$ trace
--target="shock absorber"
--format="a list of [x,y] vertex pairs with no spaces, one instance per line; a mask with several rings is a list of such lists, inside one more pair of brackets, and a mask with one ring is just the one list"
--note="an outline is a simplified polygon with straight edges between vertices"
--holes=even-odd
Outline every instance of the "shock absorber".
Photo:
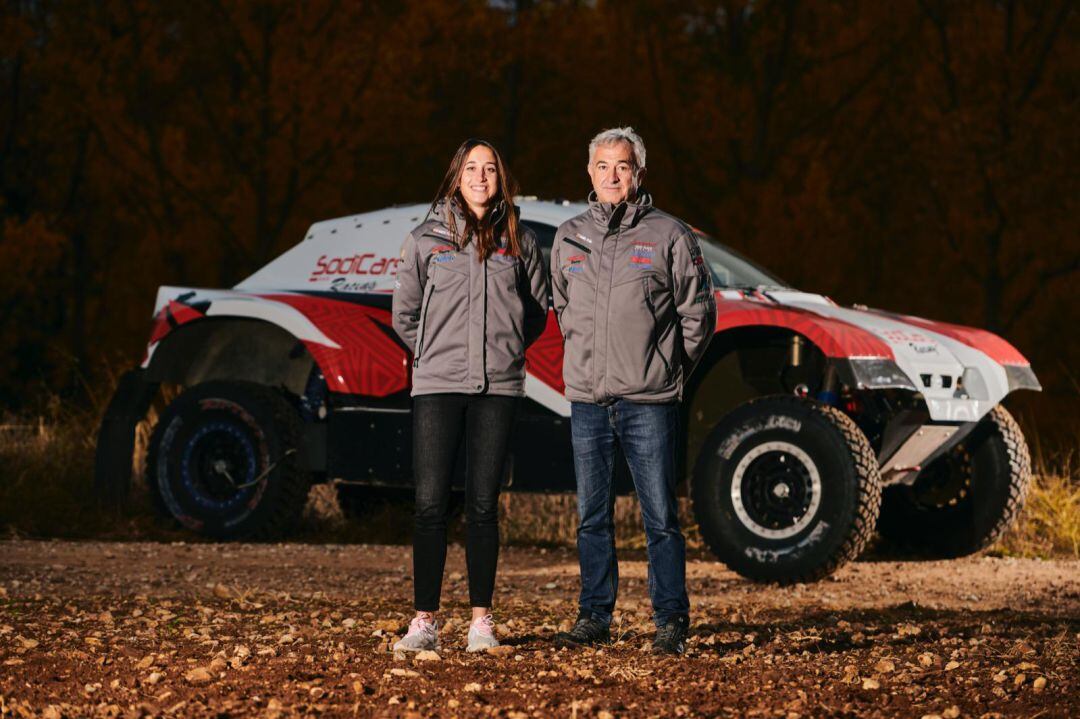
[[831,362],[827,364],[821,386],[816,396],[817,399],[823,403],[832,406],[837,406],[839,399],[839,394],[837,390],[838,381],[835,367]]
[[804,339],[799,335],[792,335],[789,347],[788,360],[786,365],[781,371],[781,381],[785,388],[793,392],[796,396],[803,397],[807,396],[809,392],[808,386],[802,380],[802,373],[800,369],[803,363],[804,347]]

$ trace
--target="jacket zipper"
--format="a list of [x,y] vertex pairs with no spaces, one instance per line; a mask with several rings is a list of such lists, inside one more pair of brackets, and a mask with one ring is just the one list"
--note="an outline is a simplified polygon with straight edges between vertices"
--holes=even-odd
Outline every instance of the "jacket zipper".
[[434,293],[435,289],[433,278],[430,284],[430,290],[427,292],[421,307],[421,324],[418,338],[417,347],[414,357],[413,364],[414,368],[418,367],[422,352],[426,333],[426,328],[428,309],[431,297]]
[[653,328],[651,334],[651,340],[654,348],[657,354],[661,359],[665,367],[667,381],[671,381],[671,368],[670,363],[659,346],[658,328],[659,324],[655,308],[651,299],[651,282],[647,276],[644,281],[645,289],[645,301],[653,320]]
[[[600,257],[597,263],[594,293],[593,312],[594,316],[593,369],[592,375],[593,387],[593,395],[596,399],[597,377],[598,367],[596,347],[596,338],[598,334],[595,327],[596,321],[595,308],[598,303],[601,286],[602,276],[601,272],[603,265],[605,248],[604,243],[614,235],[615,247],[612,253],[618,253],[618,241],[621,234],[621,227],[617,227],[614,234],[609,227],[601,240]],[[613,265],[608,275],[607,298],[607,305],[603,338],[605,345],[605,352],[604,359],[605,369],[603,385],[603,393],[607,395],[608,375],[606,367],[609,355],[610,298],[614,272],[614,258]]]
[[564,241],[582,251],[586,252],[587,254],[591,254],[592,250],[588,247],[570,238],[563,238],[563,242]]

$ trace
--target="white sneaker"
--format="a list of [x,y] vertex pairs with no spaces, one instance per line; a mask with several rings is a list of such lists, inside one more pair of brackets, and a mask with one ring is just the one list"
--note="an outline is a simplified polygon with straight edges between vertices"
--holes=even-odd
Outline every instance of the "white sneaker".
[[468,642],[466,651],[472,653],[485,651],[490,648],[499,646],[499,643],[494,634],[494,623],[491,615],[489,614],[473,621],[468,632]]
[[418,652],[427,650],[434,651],[439,651],[438,636],[438,624],[431,613],[419,613],[410,623],[407,635],[393,645],[393,651],[399,651]]

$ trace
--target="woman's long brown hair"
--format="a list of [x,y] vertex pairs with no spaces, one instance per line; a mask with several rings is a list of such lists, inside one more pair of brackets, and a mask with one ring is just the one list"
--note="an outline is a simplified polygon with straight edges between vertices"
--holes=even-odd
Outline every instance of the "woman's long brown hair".
[[[506,252],[512,255],[520,255],[518,219],[512,203],[518,187],[497,149],[487,141],[478,139],[468,139],[457,149],[431,206],[432,211],[440,201],[447,204],[456,203],[465,217],[466,227],[459,233],[455,216],[448,205],[445,212],[446,219],[451,235],[461,248],[465,247],[472,237],[476,239],[479,261],[484,261],[495,251],[499,238],[504,228],[508,237]],[[477,145],[486,147],[494,154],[497,173],[497,189],[483,218],[477,218],[460,193],[460,181],[468,155]],[[498,214],[497,209],[501,202],[504,210]]]

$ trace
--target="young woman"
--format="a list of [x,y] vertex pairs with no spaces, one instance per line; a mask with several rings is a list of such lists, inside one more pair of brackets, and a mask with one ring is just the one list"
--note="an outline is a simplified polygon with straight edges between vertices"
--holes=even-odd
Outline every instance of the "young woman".
[[525,349],[543,332],[547,313],[547,281],[542,256],[531,231],[519,223],[512,198],[517,188],[494,146],[481,140],[466,140],[456,152],[425,221],[411,232],[404,243],[393,300],[393,328],[413,352],[413,457],[416,491],[413,568],[416,614],[405,637],[395,645],[394,650],[438,650],[438,612],[446,553],[448,503],[457,450],[464,434],[466,450],[466,556],[472,617],[467,650],[474,653],[496,645],[491,609],[499,545],[497,505],[517,398],[523,395]]

